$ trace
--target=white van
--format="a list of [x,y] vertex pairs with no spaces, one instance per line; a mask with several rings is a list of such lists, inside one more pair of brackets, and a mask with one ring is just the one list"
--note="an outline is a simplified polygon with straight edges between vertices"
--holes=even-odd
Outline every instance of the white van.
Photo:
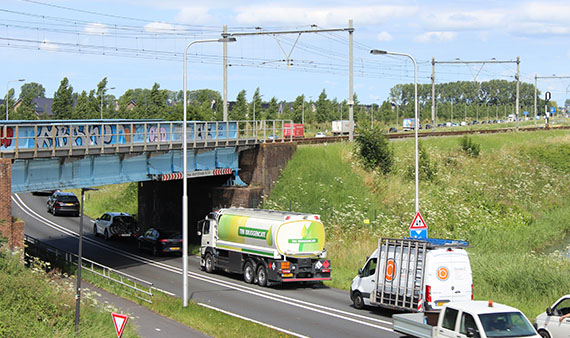
[[421,240],[413,239],[396,239],[382,238],[379,242],[379,246],[367,260],[363,268],[359,270],[359,274],[353,279],[350,292],[350,296],[356,308],[362,308],[366,305],[372,305],[408,311],[422,311],[439,310],[445,304],[452,301],[467,301],[472,300],[472,273],[468,256],[464,248],[469,244],[463,241],[432,239]]

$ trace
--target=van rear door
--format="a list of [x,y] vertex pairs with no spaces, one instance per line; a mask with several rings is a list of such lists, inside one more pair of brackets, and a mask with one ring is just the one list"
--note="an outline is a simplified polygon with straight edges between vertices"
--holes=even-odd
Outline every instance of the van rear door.
[[429,251],[426,260],[426,268],[424,285],[426,285],[426,294],[428,286],[431,300],[428,305],[433,309],[440,309],[446,302],[467,301],[471,300],[472,290],[472,274],[469,259],[465,250],[454,248],[437,248]]

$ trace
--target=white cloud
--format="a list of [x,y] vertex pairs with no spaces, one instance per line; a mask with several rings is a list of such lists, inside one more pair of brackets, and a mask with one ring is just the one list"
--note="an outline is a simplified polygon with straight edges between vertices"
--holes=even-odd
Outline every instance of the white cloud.
[[536,1],[534,2],[529,2],[523,5],[521,12],[525,17],[533,21],[550,22],[566,23],[570,18],[570,5],[567,1],[565,2],[556,2]]
[[172,25],[167,23],[159,22],[153,22],[144,26],[145,31],[153,33],[173,33],[176,28]]
[[383,5],[361,7],[349,6],[329,7],[325,6],[321,7],[295,7],[267,6],[255,6],[241,7],[236,9],[237,14],[235,18],[238,23],[245,24],[259,25],[267,23],[276,24],[296,24],[301,25],[316,24],[324,27],[339,26],[346,27],[349,19],[353,19],[354,26],[376,25],[384,23],[390,18],[407,17],[413,16],[417,10],[417,7],[407,6]]
[[457,34],[456,32],[451,32],[448,31],[444,32],[427,32],[423,34],[418,36],[414,39],[416,42],[425,43],[435,43],[446,42],[454,40],[456,38]]
[[106,25],[99,23],[88,23],[85,28],[85,32],[89,34],[100,35],[109,33],[108,32],[108,28]]
[[41,50],[48,51],[58,51],[59,47],[56,45],[51,43],[47,40],[43,40],[39,47]]
[[177,20],[183,23],[190,24],[206,24],[210,25],[214,24],[218,24],[212,14],[210,14],[210,9],[206,7],[184,7],[179,13],[176,17]]
[[378,42],[379,41],[391,41],[393,39],[391,35],[387,32],[384,31],[377,35]]
[[422,16],[422,20],[427,29],[444,31],[459,30],[478,30],[502,27],[503,28],[508,18],[508,12],[498,9],[489,9],[485,10],[459,11],[432,11]]

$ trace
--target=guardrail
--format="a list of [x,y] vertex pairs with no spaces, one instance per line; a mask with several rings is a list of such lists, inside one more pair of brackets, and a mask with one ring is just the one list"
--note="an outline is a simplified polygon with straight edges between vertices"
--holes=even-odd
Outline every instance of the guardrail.
[[[110,282],[114,282],[131,290],[134,296],[146,302],[152,303],[152,293],[153,283],[141,279],[113,269],[88,259],[82,257],[82,269],[89,271],[96,275],[102,277]],[[66,263],[77,266],[78,257],[77,255],[42,242],[26,234],[24,240],[27,245],[26,252],[34,256],[52,258],[56,260],[62,260]]]
[[[9,158],[24,158],[70,156],[82,156],[90,154],[96,154],[169,150],[182,148],[183,130],[183,122],[175,122],[151,120],[107,120],[59,121],[8,121],[0,122],[0,157]],[[269,120],[255,121],[248,120],[244,121],[187,121],[187,143],[190,148],[206,148],[254,144],[261,142],[293,141],[293,121],[283,120]]]

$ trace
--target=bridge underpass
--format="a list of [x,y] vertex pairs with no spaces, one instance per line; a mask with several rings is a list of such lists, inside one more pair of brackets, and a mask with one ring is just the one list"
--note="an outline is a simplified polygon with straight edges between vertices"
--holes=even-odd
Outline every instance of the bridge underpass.
[[[27,121],[1,126],[0,145],[1,168],[0,180],[11,184],[2,184],[0,195],[0,230],[4,234],[9,233],[11,239],[14,232],[10,223],[10,193],[58,189],[79,188],[138,181],[139,210],[138,217],[143,227],[181,228],[182,163],[181,122],[148,121],[54,121],[33,124]],[[189,122],[188,131],[189,205],[190,215],[189,232],[197,242],[195,223],[214,208],[232,206],[255,207],[260,203],[263,195],[268,195],[270,187],[297,147],[284,137],[283,121],[279,122],[282,130],[276,132],[276,121],[270,129],[273,136],[281,134],[280,141],[268,143],[257,136],[269,134],[266,130],[257,130],[257,123],[231,121],[227,122]],[[239,177],[243,178],[248,187],[233,187],[232,183],[241,181]],[[20,243],[19,235],[13,241]]]

